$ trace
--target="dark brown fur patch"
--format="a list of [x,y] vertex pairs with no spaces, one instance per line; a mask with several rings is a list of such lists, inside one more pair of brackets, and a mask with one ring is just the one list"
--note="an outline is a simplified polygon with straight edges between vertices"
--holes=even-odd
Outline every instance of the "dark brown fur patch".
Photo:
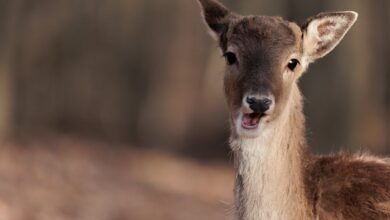
[[[240,62],[238,66],[240,74],[236,76],[225,76],[225,83],[226,95],[232,106],[240,106],[243,95],[246,93],[273,94],[277,101],[282,93],[282,77],[280,67],[285,58],[280,54],[284,54],[297,44],[298,39],[288,23],[277,17],[257,16],[248,16],[236,21],[230,26],[226,36],[226,44],[235,45],[238,49],[238,54]],[[221,49],[227,50],[226,46]]]

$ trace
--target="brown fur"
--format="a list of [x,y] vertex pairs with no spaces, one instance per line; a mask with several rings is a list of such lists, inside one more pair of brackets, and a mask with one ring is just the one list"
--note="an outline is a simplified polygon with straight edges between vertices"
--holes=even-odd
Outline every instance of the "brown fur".
[[390,195],[390,171],[389,164],[377,159],[373,160],[361,158],[353,155],[339,154],[340,155],[313,157],[309,158],[306,169],[305,182],[308,197],[312,202],[313,213],[321,217],[319,219],[360,219],[364,220],[373,219],[390,219],[389,207]]
[[[232,52],[237,55],[237,63],[227,67],[225,78],[225,92],[230,112],[230,118],[232,127],[231,146],[235,156],[236,181],[235,188],[235,206],[237,219],[242,220],[269,219],[336,219],[343,220],[390,219],[390,164],[388,160],[366,155],[339,154],[330,156],[315,156],[307,151],[305,133],[305,122],[302,110],[302,97],[297,85],[298,79],[306,69],[308,64],[330,52],[340,41],[355,21],[357,14],[349,12],[322,13],[309,19],[301,28],[294,23],[286,21],[279,17],[257,16],[240,16],[230,12],[216,0],[200,0],[206,22],[217,37],[223,53]],[[263,122],[261,133],[255,138],[242,137],[237,130],[237,119],[241,113],[243,96],[248,93],[271,95],[275,98],[275,109]],[[291,71],[286,68],[287,61],[294,58],[300,60],[301,64]]]

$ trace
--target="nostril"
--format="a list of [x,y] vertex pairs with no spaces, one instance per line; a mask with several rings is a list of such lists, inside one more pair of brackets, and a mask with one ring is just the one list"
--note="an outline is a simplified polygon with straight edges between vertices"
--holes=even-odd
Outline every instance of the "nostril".
[[247,96],[246,101],[249,105],[252,105],[256,103],[256,99],[252,97],[253,98],[248,97]]
[[271,100],[267,98],[261,100],[263,106],[267,108],[268,109],[272,104],[272,100]]

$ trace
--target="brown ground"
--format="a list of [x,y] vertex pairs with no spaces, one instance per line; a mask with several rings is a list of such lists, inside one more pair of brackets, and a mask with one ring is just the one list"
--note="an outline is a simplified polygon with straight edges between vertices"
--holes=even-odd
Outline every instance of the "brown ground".
[[20,144],[2,143],[0,149],[0,220],[57,220],[69,219],[98,220],[184,220],[229,219],[229,210],[232,199],[231,192],[233,181],[232,171],[228,165],[203,163],[155,152],[140,151],[123,147],[116,150],[107,151],[107,146],[97,143],[77,141],[70,139],[61,139],[61,141],[47,141],[38,143]]

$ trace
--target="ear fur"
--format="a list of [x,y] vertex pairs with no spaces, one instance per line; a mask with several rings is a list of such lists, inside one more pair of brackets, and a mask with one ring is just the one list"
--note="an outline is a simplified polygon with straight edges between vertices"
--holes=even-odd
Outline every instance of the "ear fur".
[[224,6],[222,4],[215,0],[198,0],[201,6],[202,10],[202,14],[206,23],[210,29],[210,32],[213,37],[217,40],[219,40],[222,34],[226,32],[228,28],[230,21],[236,16],[232,13]]
[[303,50],[304,56],[307,60],[309,64],[310,63],[326,55],[334,49],[339,43],[345,35],[355,22],[357,20],[358,14],[352,11],[344,11],[340,12],[321,13],[313,17],[308,19],[302,27],[303,39]]

